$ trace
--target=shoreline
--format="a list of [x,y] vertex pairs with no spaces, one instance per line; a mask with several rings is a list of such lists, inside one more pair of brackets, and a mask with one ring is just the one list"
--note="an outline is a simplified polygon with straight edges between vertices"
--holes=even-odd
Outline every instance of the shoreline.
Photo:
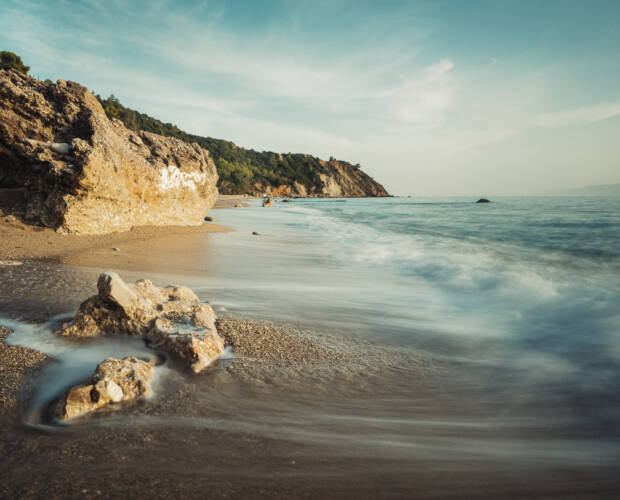
[[[210,221],[197,226],[145,226],[135,227],[129,231],[95,235],[61,234],[49,228],[28,225],[15,218],[0,211],[0,269],[7,265],[19,265],[21,260],[39,260],[91,267],[101,267],[94,264],[97,258],[115,265],[125,263],[131,271],[131,261],[118,257],[122,255],[123,247],[130,245],[134,246],[156,245],[158,240],[176,238],[180,241],[200,237],[207,233],[223,233],[235,230]],[[226,209],[238,204],[248,205],[249,196],[220,195],[211,210]],[[79,255],[91,255],[87,263],[81,261]],[[114,247],[121,250],[115,252]],[[144,254],[143,249],[140,255]]]

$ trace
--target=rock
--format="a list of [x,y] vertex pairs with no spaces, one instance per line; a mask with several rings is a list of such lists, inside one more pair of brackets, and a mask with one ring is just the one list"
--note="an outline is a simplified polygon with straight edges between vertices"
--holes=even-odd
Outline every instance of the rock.
[[267,198],[263,200],[262,206],[265,207],[269,207],[273,206],[273,199],[269,198]]
[[214,217],[210,216],[206,216],[204,219],[204,221],[209,222],[215,222],[217,219]]
[[73,82],[42,82],[16,71],[0,69],[0,187],[24,188],[26,202],[24,219],[27,223],[46,226],[61,232],[92,234],[125,231],[140,225],[199,225],[217,198],[217,172],[208,152],[197,145],[143,131],[135,132],[128,129],[118,119],[109,120],[99,102],[85,87]]
[[260,235],[258,232],[254,231],[253,230],[252,235]]
[[280,200],[284,203],[290,203],[294,200],[288,199],[282,199],[284,200]]
[[490,200],[489,200],[485,198],[481,198],[475,203],[490,203]]
[[112,250],[116,252],[119,252],[120,250],[121,249],[117,247],[113,247]]
[[79,307],[76,315],[70,324],[63,324],[58,334],[66,336],[93,337],[101,335],[122,334],[138,336],[144,336],[154,348],[161,349],[187,362],[195,372],[201,371],[222,354],[224,346],[215,326],[215,314],[210,304],[201,302],[191,289],[183,286],[156,287],[148,280],[139,280],[133,285],[125,283],[115,272],[102,273],[98,280],[98,294],[84,301]]
[[187,320],[183,322],[175,322],[165,319],[157,319],[153,327],[148,332],[146,337],[151,347],[163,350],[187,362],[195,373],[201,372],[222,355],[224,348],[224,342],[218,334],[214,324],[210,327],[196,325]]
[[138,297],[135,291],[133,290],[119,277],[117,273],[110,272],[108,273],[102,273],[99,277],[97,285],[100,298],[114,303],[123,308],[128,309],[130,308],[138,301]]
[[152,377],[153,363],[140,360],[134,357],[128,357],[122,360],[113,358],[109,358],[98,365],[89,383],[71,388],[61,405],[59,413],[60,418],[67,420],[92,412],[106,405],[136,398],[150,393],[149,383]]
[[242,208],[243,206],[243,204],[237,203],[238,204],[234,204],[233,207],[234,208]]
[[51,143],[49,147],[53,151],[60,154],[67,154],[69,153],[71,148],[70,148],[69,144],[65,143]]

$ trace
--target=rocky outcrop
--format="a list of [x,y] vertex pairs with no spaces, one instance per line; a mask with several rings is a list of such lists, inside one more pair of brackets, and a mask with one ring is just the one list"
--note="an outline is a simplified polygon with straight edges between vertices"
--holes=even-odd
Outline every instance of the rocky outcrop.
[[99,102],[85,87],[73,82],[42,82],[13,70],[0,70],[0,188],[24,188],[25,208],[18,216],[30,223],[51,227],[63,232],[92,234],[127,230],[140,225],[199,225],[217,197],[217,172],[208,152],[197,145],[143,131],[135,132],[128,129],[118,119],[109,120]]
[[149,280],[143,279],[132,285],[126,283],[115,273],[110,272],[101,274],[97,282],[98,294],[91,297],[81,304],[72,322],[64,325],[57,333],[66,336],[92,337],[102,335],[123,335],[143,336],[154,348],[163,350],[187,363],[194,372],[200,372],[220,357],[224,349],[224,344],[215,327],[215,315],[209,303],[202,303],[190,288],[180,286],[156,287]]
[[133,357],[128,357],[122,360],[113,358],[109,358],[98,365],[91,379],[88,383],[71,388],[60,404],[58,414],[61,419],[67,420],[87,414],[109,404],[133,399],[150,393],[149,383],[152,377],[154,362],[146,362]]
[[385,197],[390,196],[383,186],[362,171],[359,167],[346,162],[335,160],[325,161],[317,159],[308,155],[303,155],[316,162],[318,167],[323,170],[318,175],[318,182],[313,184],[296,182],[274,186],[259,183],[255,185],[250,194],[257,196],[286,197]]

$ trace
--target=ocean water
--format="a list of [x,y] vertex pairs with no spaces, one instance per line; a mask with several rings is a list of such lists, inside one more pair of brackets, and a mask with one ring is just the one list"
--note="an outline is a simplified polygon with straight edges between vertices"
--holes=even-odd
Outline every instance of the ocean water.
[[[319,200],[306,199],[268,209],[259,207],[218,211],[218,220],[239,230],[232,235],[220,235],[211,246],[203,294],[210,296],[220,314],[242,315],[334,329],[359,339],[419,355],[441,369],[442,377],[427,388],[416,375],[404,374],[402,387],[385,385],[385,398],[394,397],[391,417],[428,417],[428,425],[446,419],[454,426],[480,424],[496,440],[502,439],[502,451],[485,439],[475,445],[478,453],[535,455],[539,458],[617,463],[620,452],[620,197],[505,197],[484,205],[467,198],[414,198]],[[401,430],[392,437],[402,444],[419,444],[423,431],[415,435]],[[461,452],[474,444],[451,444]]]
[[[167,412],[157,408],[144,422],[249,433],[314,447],[315,453],[367,461],[368,467],[400,473],[403,481],[423,463],[435,470],[464,471],[483,483],[509,475],[518,484],[538,475],[542,485],[553,471],[559,475],[546,493],[617,492],[617,467],[620,453],[620,197],[504,197],[482,205],[469,198],[304,199],[263,209],[256,200],[249,208],[217,210],[218,222],[237,231],[206,235],[183,255],[185,274],[163,276],[155,266],[150,273],[120,272],[128,280],[146,276],[161,286],[173,281],[191,286],[202,299],[211,301],[218,315],[248,318],[295,325],[339,346],[359,361],[356,365],[273,373],[232,380],[221,370],[212,376],[176,382],[197,389],[191,402]],[[65,381],[78,376],[64,373],[79,365],[86,374],[95,351],[126,352],[143,346],[96,345],[83,360],[71,359],[71,350],[50,338],[44,327],[19,327],[35,318],[71,312],[86,295],[98,271],[35,263],[3,270],[5,282],[17,285],[0,291],[0,313],[12,317],[10,342],[60,353],[52,378]],[[43,306],[19,309],[28,296]],[[109,425],[134,425],[121,419],[108,419]],[[44,395],[49,399],[54,387],[47,382]]]

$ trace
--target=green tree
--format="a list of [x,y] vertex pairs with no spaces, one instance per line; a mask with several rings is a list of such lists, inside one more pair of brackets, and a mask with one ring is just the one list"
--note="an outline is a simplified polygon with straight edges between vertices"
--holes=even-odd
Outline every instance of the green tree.
[[7,70],[11,69],[27,74],[30,69],[30,67],[23,64],[21,57],[16,54],[12,52],[6,51],[0,51],[0,69]]

